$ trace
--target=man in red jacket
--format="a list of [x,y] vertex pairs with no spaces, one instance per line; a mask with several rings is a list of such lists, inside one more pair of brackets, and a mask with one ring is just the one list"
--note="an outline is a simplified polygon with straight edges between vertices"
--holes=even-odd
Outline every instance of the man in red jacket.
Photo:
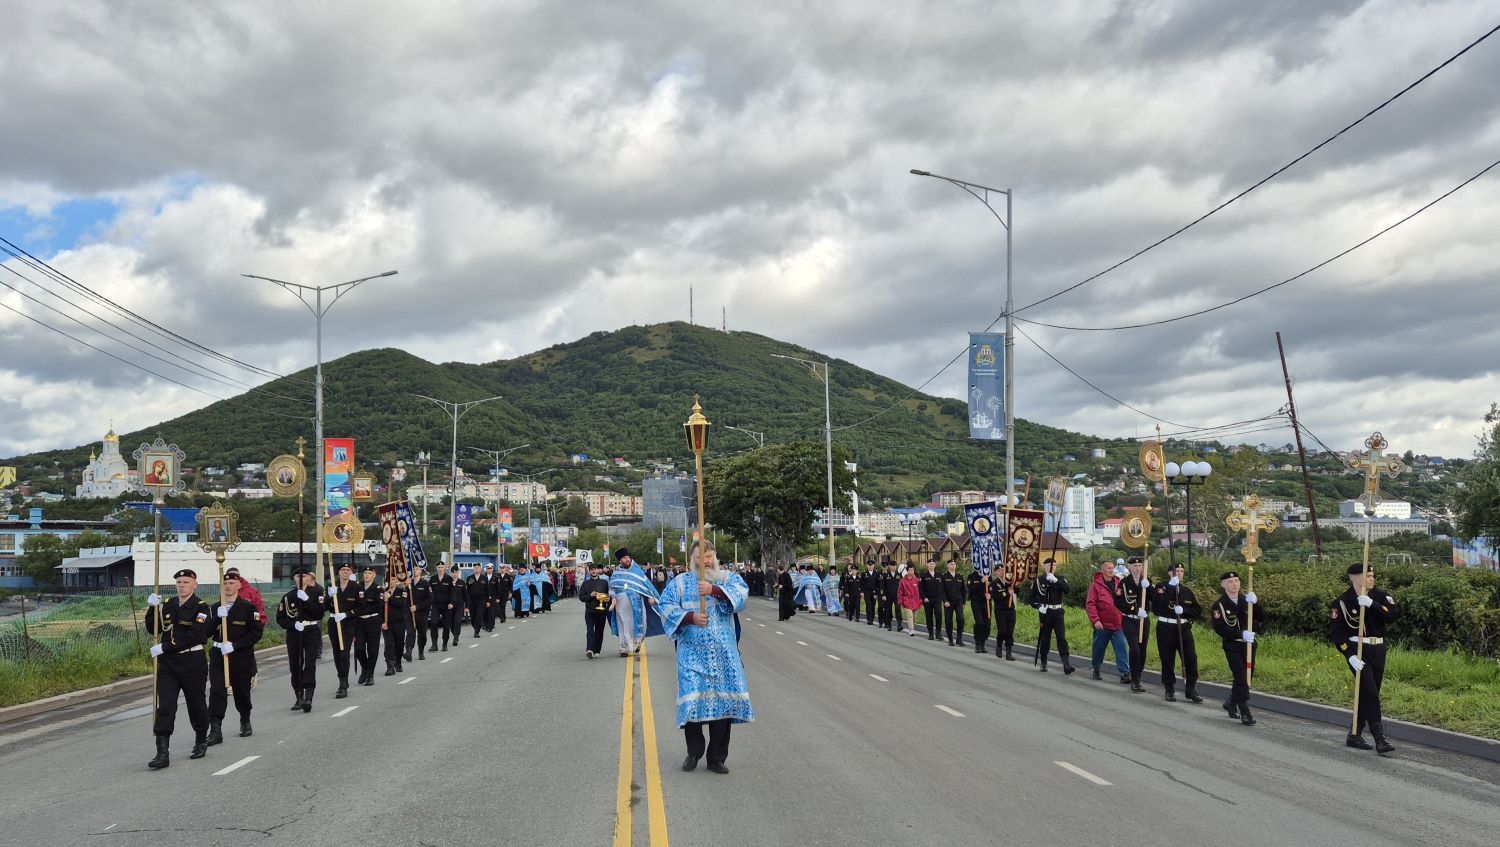
[[1092,677],[1095,681],[1101,679],[1101,667],[1104,657],[1106,643],[1112,646],[1121,684],[1130,684],[1128,646],[1122,630],[1122,616],[1114,603],[1114,597],[1116,577],[1114,573],[1115,563],[1106,559],[1100,565],[1089,588],[1086,603],[1086,611],[1093,626]]

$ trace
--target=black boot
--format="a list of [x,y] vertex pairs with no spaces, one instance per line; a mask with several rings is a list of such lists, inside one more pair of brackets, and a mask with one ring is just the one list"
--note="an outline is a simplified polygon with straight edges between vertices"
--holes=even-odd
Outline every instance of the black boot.
[[[1174,689],[1170,688],[1166,688],[1164,698],[1166,702],[1176,702],[1177,700]],[[1230,716],[1237,716],[1237,710],[1236,712]],[[1227,709],[1230,704],[1226,704]]]
[[1349,734],[1346,738],[1346,746],[1351,748],[1365,750],[1373,749],[1371,744],[1363,739],[1362,735],[1354,734]]
[[407,649],[403,654],[404,660],[409,662],[414,660],[413,657],[413,652],[411,649]]
[[1375,743],[1375,748],[1378,754],[1385,755],[1394,752],[1396,748],[1389,743],[1385,735],[1382,721],[1373,721],[1369,724]]
[[1012,654],[1012,649],[1011,645],[1007,644],[1005,648],[1005,654],[1004,658],[1008,661],[1015,661],[1014,657]]
[[1231,701],[1225,701],[1222,707],[1231,718],[1239,718],[1240,713],[1239,706],[1235,703]]
[[313,689],[309,688],[304,691],[302,710],[305,713],[310,713],[312,707],[313,695]]
[[419,648],[417,655],[417,660],[425,660],[425,652],[423,648]]
[[1130,685],[1130,689],[1132,693],[1143,693],[1145,690],[1138,680],[1133,680]]
[[1075,672],[1076,669],[1070,664],[1064,664],[1064,675],[1070,675]]
[[1092,670],[1092,679],[1097,681],[1102,679],[1101,671],[1096,668]]
[[339,681],[339,686],[335,695],[335,699],[343,699],[347,697],[348,693],[348,682],[346,677],[341,677]]
[[160,769],[168,767],[170,763],[169,752],[170,737],[162,735],[155,736],[156,746],[156,756],[148,762],[148,768],[153,769]]
[[297,690],[296,693],[296,700],[289,710],[292,711],[297,711],[302,709],[303,703],[303,694],[301,690]]
[[1190,685],[1186,687],[1185,693],[1185,697],[1192,702],[1196,704],[1202,703],[1203,699],[1198,693],[1195,685]]
[[207,745],[211,746],[223,743],[222,724],[222,720],[218,719],[210,720],[210,726],[207,738]]
[[251,737],[253,734],[251,724],[248,718],[242,717],[240,723],[240,728],[239,737]]
[[1240,719],[1243,725],[1252,726],[1256,724],[1256,720],[1252,715],[1247,703],[1242,703],[1239,708],[1240,714]]
[[195,736],[195,741],[190,753],[189,759],[200,759],[206,756],[208,744],[205,732],[197,732]]
[[390,676],[395,675],[396,671],[393,661],[387,660],[386,665],[386,670],[384,676]]
[[1048,672],[1047,662],[1043,660],[1040,664],[1040,672]]

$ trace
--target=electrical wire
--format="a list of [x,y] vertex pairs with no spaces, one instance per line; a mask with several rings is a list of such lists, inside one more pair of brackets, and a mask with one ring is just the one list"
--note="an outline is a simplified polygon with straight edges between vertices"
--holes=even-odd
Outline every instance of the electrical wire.
[[1164,325],[1200,316],[1241,303],[1255,297],[1298,280],[1315,272],[1363,247],[1413,219],[1487,174],[1491,170],[1500,166],[1500,160],[1496,160],[1462,182],[1405,216],[1355,244],[1297,274],[1234,299],[1217,305],[1169,318],[1141,323],[1110,326],[1075,326],[1054,324],[1018,317],[1013,320],[1037,326],[1066,331],[1100,332],[1138,329]]
[[1500,30],[1499,24],[1364,114],[1303,153],[1193,220],[1174,231],[1093,275],[1016,310],[1012,314],[1028,310],[1084,286],[1117,269],[1194,227],[1256,190],[1339,138],[1417,87],[1460,58]]

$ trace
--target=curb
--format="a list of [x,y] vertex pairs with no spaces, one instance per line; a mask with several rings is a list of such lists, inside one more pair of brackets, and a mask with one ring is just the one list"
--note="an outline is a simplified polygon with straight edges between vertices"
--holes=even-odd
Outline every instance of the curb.
[[[1500,762],[1500,741],[1494,740],[1387,717],[1384,722],[1388,739],[1413,743],[1450,752],[1458,753],[1493,762]],[[1265,711],[1338,727],[1347,734],[1350,717],[1350,710],[1251,689],[1256,711]],[[1230,685],[1200,680],[1198,687],[1201,694],[1227,700],[1230,691]],[[1161,684],[1161,672],[1147,668],[1142,672],[1142,683]],[[1012,651],[1034,659],[1037,651],[1035,647],[1017,642]],[[918,625],[918,631],[926,632],[926,625]],[[1058,657],[1057,651],[1051,650],[1048,656]],[[774,603],[774,598],[762,598]]]
[[[150,688],[153,678],[150,674],[120,680],[100,686],[65,693],[7,707],[0,708],[0,725],[48,711],[86,703],[137,690]],[[257,659],[268,654],[284,652],[284,646],[276,646],[255,651]]]

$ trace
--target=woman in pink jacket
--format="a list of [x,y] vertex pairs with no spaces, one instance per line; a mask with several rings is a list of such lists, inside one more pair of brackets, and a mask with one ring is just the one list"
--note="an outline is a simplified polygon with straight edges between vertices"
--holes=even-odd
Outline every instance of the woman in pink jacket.
[[915,612],[922,607],[919,588],[919,584],[914,572],[911,568],[907,568],[898,584],[898,593],[897,600],[902,612],[909,637],[915,637]]

